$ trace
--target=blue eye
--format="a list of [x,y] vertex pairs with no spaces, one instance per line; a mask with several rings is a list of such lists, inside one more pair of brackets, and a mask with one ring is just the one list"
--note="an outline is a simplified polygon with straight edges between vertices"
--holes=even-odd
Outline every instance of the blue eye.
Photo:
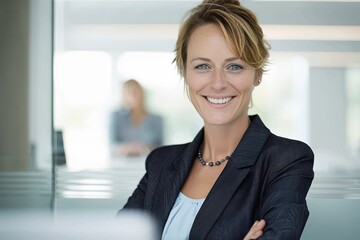
[[195,68],[195,69],[200,70],[206,70],[210,69],[210,66],[207,64],[199,64],[201,65],[197,65]]
[[227,69],[231,71],[238,71],[243,69],[243,67],[241,65],[237,64],[231,64]]

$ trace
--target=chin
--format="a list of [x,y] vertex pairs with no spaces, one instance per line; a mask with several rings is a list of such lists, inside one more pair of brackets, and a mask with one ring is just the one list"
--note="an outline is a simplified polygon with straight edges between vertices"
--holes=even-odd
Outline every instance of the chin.
[[231,123],[232,122],[228,119],[220,118],[207,118],[209,119],[204,119],[204,121],[207,125],[220,126],[225,126]]

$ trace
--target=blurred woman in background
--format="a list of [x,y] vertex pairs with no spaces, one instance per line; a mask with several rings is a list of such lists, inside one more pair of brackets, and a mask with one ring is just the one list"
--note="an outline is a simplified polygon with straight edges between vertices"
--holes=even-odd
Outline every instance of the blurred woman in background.
[[118,156],[141,155],[146,154],[156,147],[162,145],[163,141],[163,121],[161,117],[157,115],[149,113],[145,108],[144,91],[139,82],[133,79],[130,79],[123,84],[122,93],[122,99],[121,108],[113,113],[111,117],[111,132],[110,130],[112,149],[113,155]]

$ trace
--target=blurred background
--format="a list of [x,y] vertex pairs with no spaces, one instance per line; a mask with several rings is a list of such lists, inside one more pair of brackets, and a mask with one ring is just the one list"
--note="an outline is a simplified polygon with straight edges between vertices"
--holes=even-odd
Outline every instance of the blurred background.
[[[184,0],[140,1],[105,0],[0,0],[0,136],[0,211],[22,210],[42,210],[57,218],[70,211],[76,211],[84,214],[95,210],[111,217],[122,207],[144,173],[145,154],[133,156],[112,155],[110,131],[111,114],[121,105],[123,82],[135,78],[144,88],[146,110],[163,118],[163,145],[190,142],[202,126],[202,122],[187,98],[182,81],[173,63],[173,51],[180,23],[184,13],[200,2]],[[276,134],[301,140],[309,144],[315,153],[315,179],[308,195],[310,214],[302,239],[319,239],[360,238],[360,234],[356,228],[360,212],[360,0],[339,1],[299,1],[245,0],[241,3],[255,12],[271,46],[270,61],[261,85],[255,89],[251,114],[259,114],[267,126]]]

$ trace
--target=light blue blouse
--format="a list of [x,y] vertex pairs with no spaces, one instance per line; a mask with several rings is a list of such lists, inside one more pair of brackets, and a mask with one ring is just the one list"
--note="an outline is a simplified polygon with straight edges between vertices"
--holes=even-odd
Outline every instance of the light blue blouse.
[[195,218],[197,214],[205,199],[206,198],[200,199],[193,199],[188,197],[180,192],[170,213],[163,231],[162,240],[185,240],[189,239],[189,234]]

